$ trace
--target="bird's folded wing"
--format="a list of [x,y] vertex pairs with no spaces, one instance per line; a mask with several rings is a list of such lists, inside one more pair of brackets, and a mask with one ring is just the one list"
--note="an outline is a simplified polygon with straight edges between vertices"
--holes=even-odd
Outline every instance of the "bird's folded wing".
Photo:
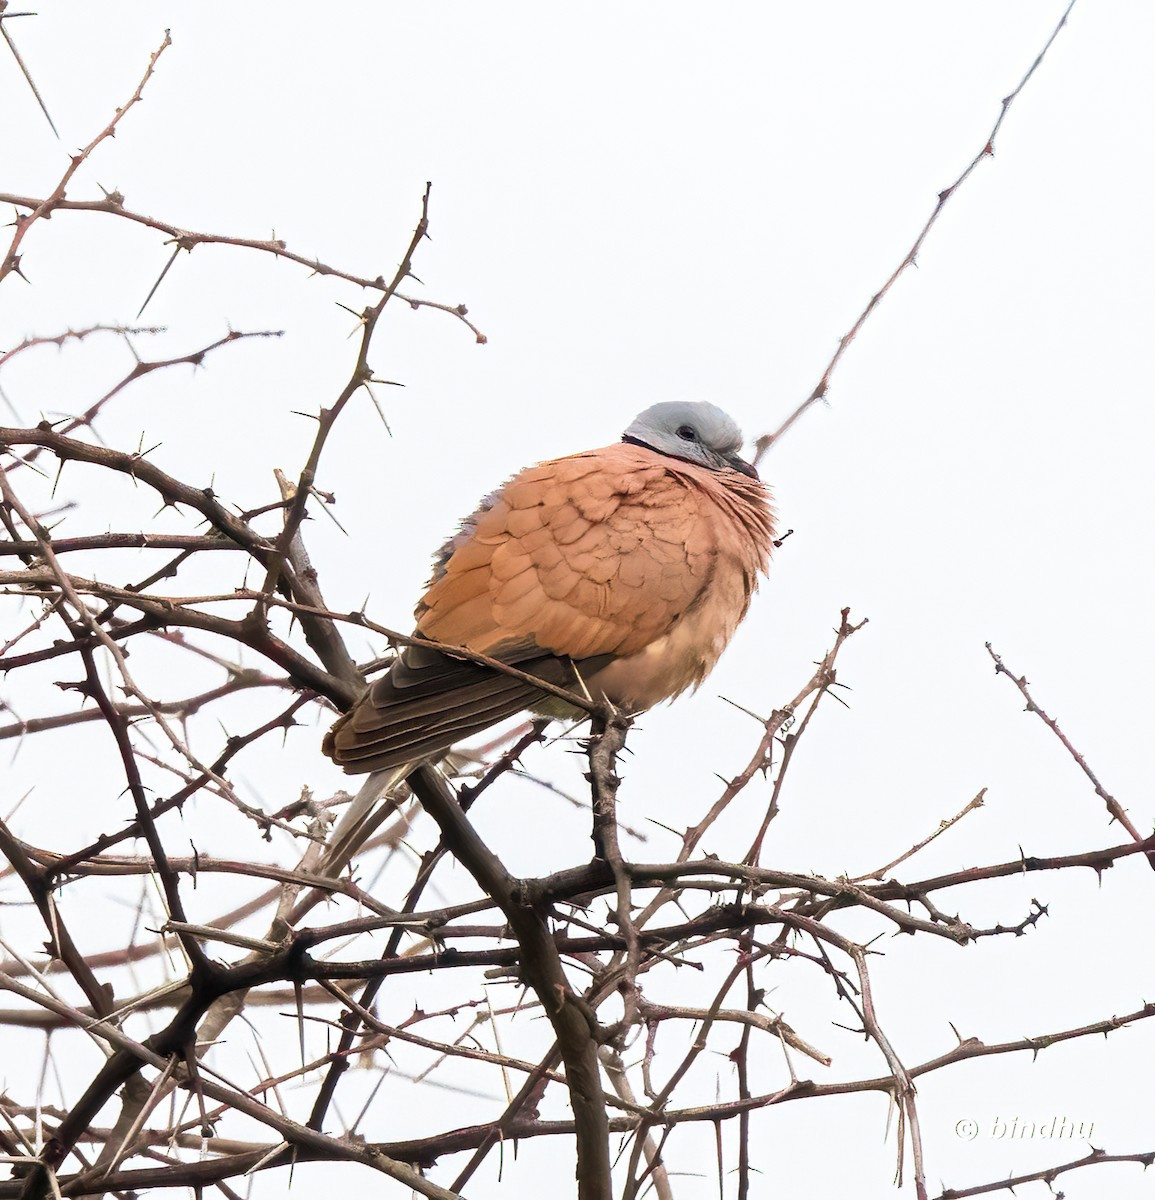
[[[418,632],[448,645],[468,647],[560,685],[580,689],[575,667],[583,679],[616,659],[637,654],[662,637],[698,602],[713,573],[717,551],[713,523],[702,510],[709,503],[686,472],[672,470],[652,451],[617,445],[528,468],[487,501],[446,547],[418,611]],[[376,681],[360,704],[334,727],[325,749],[351,771],[377,770],[439,754],[452,744],[543,700],[543,694],[530,684],[426,647],[407,647],[387,676]]]

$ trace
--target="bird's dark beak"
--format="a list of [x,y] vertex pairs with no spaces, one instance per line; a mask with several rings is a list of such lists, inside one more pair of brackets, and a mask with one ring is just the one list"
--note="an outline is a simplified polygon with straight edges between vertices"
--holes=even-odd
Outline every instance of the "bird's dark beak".
[[761,479],[757,470],[752,464],[737,455],[731,455],[726,457],[726,461],[729,466],[747,476],[756,480]]

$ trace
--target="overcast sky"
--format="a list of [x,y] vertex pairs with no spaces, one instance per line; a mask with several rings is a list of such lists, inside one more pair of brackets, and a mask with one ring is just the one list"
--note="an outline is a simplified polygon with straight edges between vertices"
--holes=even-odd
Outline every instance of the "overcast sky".
[[[751,437],[773,429],[813,389],[839,339],[909,247],[937,198],[977,151],[1065,5],[991,2],[596,6],[174,3],[52,4],[10,26],[62,135],[56,141],[12,62],[0,52],[0,191],[41,196],[130,93],[168,25],[173,39],[142,102],[68,188],[75,200],[118,187],[129,207],[199,231],[286,239],[291,249],[366,276],[393,273],[432,180],[431,239],[419,248],[413,294],[467,307],[489,344],[443,313],[391,310],[371,355],[377,374],[405,385],[380,392],[392,437],[362,397],[342,419],[326,451],[318,484],[336,493],[348,537],[322,519],[306,530],[330,602],[405,629],[435,548],[479,497],[525,463],[614,441],[637,411],[660,399],[709,399],[731,412]],[[871,621],[842,652],[849,710],[829,703],[801,747],[764,860],[782,868],[856,875],[894,858],[986,787],[987,805],[920,856],[918,874],[1125,841],[1074,764],[986,656],[986,639],[1021,673],[1144,831],[1155,821],[1151,766],[1153,420],[1150,383],[1155,8],[1116,0],[1083,0],[1007,119],[995,151],[951,201],[919,257],[847,353],[828,394],[763,461],[788,539],[731,650],[698,694],[647,716],[634,735],[623,800],[630,823],[686,826],[754,749],[759,728],[718,696],[767,714],[808,680],[844,605]],[[333,401],[352,368],[358,289],[252,253],[211,245],[177,261],[140,320],[169,332],[136,342],[142,355],[184,354],[232,329],[284,329],[284,339],[227,346],[200,371],[160,372],[110,408],[99,429],[110,445],[161,444],[155,462],[246,505],[270,499],[272,468],[300,471],[314,428],[296,415]],[[1052,912],[1026,939],[958,947],[890,944],[878,987],[911,1062],[948,1050],[958,1031],[994,1042],[1098,1020],[1151,999],[1151,869],[1138,856],[1097,878],[1037,877],[946,897],[973,924],[1018,921],[1036,895]],[[1060,1115],[1095,1123],[1094,1144],[1114,1153],[1155,1149],[1147,1108],[1155,1033],[1141,1026],[1110,1039],[951,1068],[921,1089],[930,1181],[958,1187],[1080,1156],[1087,1147],[957,1138],[959,1119]],[[170,253],[159,234],[105,217],[61,213],[28,234],[21,279],[0,288],[0,346],[96,322],[131,322]],[[789,1105],[758,1117],[763,1169],[783,1194],[888,1196],[893,1142],[880,1096]],[[81,351],[27,353],[0,374],[0,388],[22,419],[85,407],[132,365],[123,345],[88,343]],[[517,783],[479,823],[515,872],[541,873],[585,856],[555,834],[565,815]],[[325,794],[340,783],[311,726],[239,774],[260,802],[279,807],[305,782]],[[23,753],[11,768],[11,791],[53,798],[21,815],[24,836],[47,839],[76,783],[75,764]],[[772,997],[798,1029],[844,1062],[879,1071],[878,1057],[807,1013],[808,995]],[[1070,1198],[1149,1194],[1137,1167],[1065,1176]],[[95,528],[140,527],[140,498],[127,489],[106,495]],[[519,1195],[557,1168],[545,1145],[521,1148]],[[535,756],[533,768],[580,788],[579,766],[560,746]],[[710,848],[723,855],[748,843],[762,791]],[[677,1195],[713,1196],[710,1131],[700,1138],[706,1177]],[[46,676],[44,696],[22,697],[29,716],[61,705]],[[657,830],[638,857],[672,857],[675,842]],[[254,1195],[279,1195],[281,1174],[257,1181]],[[296,1191],[319,1195],[320,1176],[301,1173]],[[79,802],[77,829],[106,827]],[[471,1195],[498,1195],[492,1172]]]

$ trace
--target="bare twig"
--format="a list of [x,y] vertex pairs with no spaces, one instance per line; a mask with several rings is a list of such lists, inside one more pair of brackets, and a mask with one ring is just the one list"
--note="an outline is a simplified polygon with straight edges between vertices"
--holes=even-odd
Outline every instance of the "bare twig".
[[69,166],[52,192],[46,198],[26,207],[31,210],[26,214],[19,214],[16,219],[14,236],[0,265],[0,283],[11,273],[22,274],[20,247],[28,231],[36,221],[48,217],[63,204],[67,186],[75,174],[103,141],[114,136],[121,120],[139,101],[161,55],[172,43],[167,30],[163,42],[152,55],[143,76],[129,100],[117,110],[111,121],[79,152],[71,156]]
[[1012,104],[1031,80],[1066,22],[1076,1],[1070,0],[1058,23],[1015,89],[1001,101],[999,113],[981,148],[955,180],[940,192],[930,215],[909,250],[877,292],[872,296],[847,333],[843,335],[833,356],[824,369],[819,381],[806,399],[771,433],[764,434],[757,439],[754,460],[756,465],[776,441],[781,438],[810,407],[826,397],[831,378],[846,351],[867,321],[904,272],[915,263],[922,246],[950,200],[986,157],[993,156],[995,142]]
[[[1015,676],[988,642],[984,644],[995,665],[995,673],[1006,675],[1018,689],[1026,701],[1026,711],[1035,713],[1052,731],[1091,783],[1096,793],[1103,801],[1112,819],[1120,823],[1136,842],[1142,842],[1144,837],[1115,798],[1107,792],[1085,759],[1059,727],[1057,720],[1048,715],[1035,701],[1028,690],[1028,682],[1025,676]],[[1150,856],[1151,865],[1155,869],[1155,856]]]

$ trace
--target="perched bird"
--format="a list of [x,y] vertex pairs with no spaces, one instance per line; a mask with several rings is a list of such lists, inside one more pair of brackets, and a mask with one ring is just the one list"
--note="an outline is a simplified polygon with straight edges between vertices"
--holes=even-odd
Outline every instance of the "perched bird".
[[[751,465],[738,456],[743,437],[736,423],[718,407],[706,402],[663,402],[646,409],[628,427],[619,443],[542,463],[522,471],[484,501],[437,554],[431,581],[416,611],[418,634],[485,654],[530,674],[636,714],[697,686],[711,670],[746,612],[759,575],[766,571],[774,532],[770,495]],[[331,862],[338,870],[367,833],[365,821],[378,796],[423,762],[439,759],[452,745],[526,709],[548,717],[581,716],[580,711],[526,682],[424,645],[405,646],[390,669],[327,734],[323,750],[349,773],[374,772],[341,820],[331,843]]]

